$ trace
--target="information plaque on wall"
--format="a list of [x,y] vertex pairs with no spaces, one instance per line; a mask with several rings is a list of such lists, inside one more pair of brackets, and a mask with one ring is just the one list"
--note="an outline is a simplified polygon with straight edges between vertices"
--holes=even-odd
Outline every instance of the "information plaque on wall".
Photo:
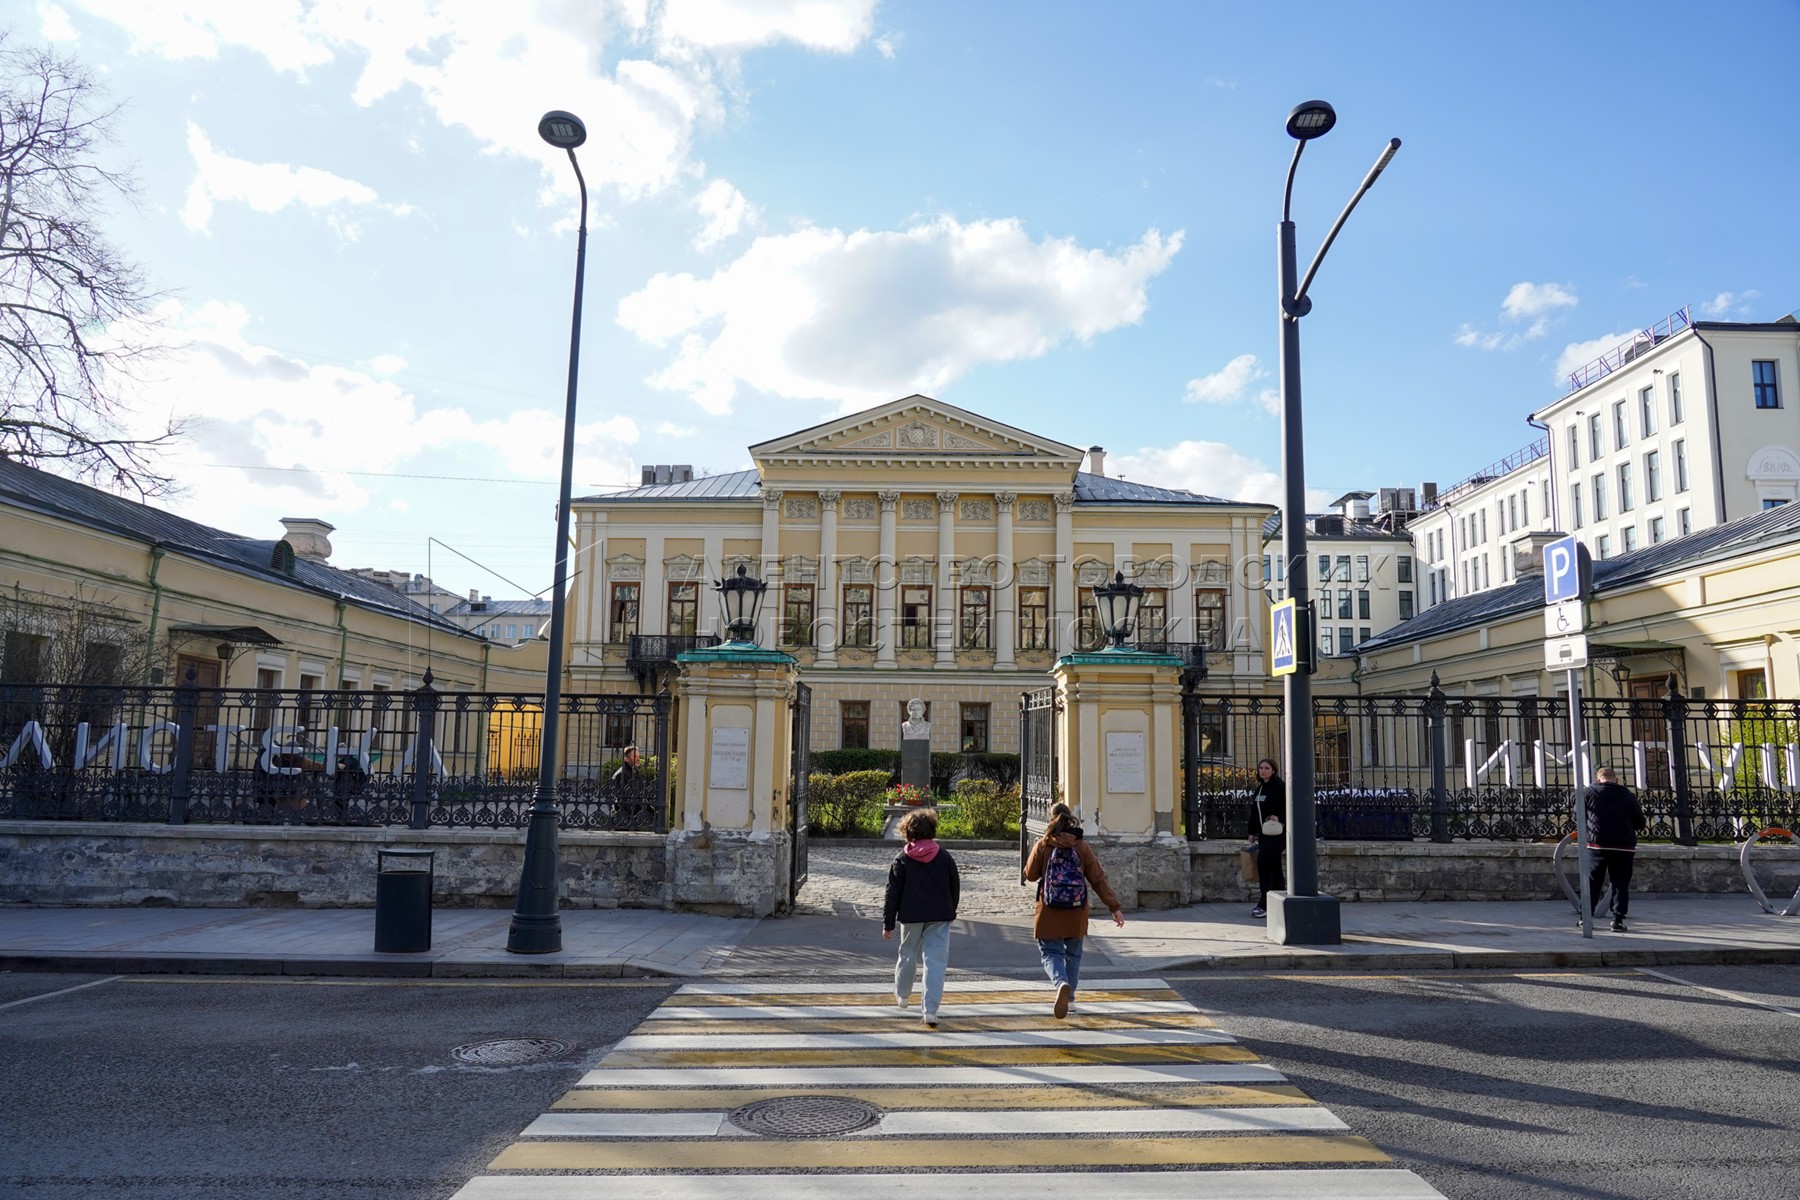
[[709,785],[716,789],[748,789],[749,728],[714,727],[711,732],[709,768]]
[[1141,732],[1108,732],[1105,736],[1106,758],[1106,791],[1113,793],[1142,793],[1146,791],[1145,748],[1145,735]]

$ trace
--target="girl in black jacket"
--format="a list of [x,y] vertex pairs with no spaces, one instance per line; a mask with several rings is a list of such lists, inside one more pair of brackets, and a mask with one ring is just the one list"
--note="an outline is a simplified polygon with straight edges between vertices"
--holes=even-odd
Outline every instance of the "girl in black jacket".
[[897,921],[901,927],[901,943],[896,963],[894,993],[897,1007],[907,1007],[921,956],[924,962],[925,974],[921,1008],[924,1025],[936,1028],[948,960],[950,925],[954,921],[960,896],[960,880],[953,857],[936,843],[937,813],[927,807],[905,815],[899,828],[907,843],[890,868],[884,907],[883,939],[891,939]]
[[1269,891],[1285,888],[1283,867],[1288,809],[1285,784],[1273,759],[1263,758],[1257,763],[1258,787],[1254,794],[1249,821],[1249,836],[1256,849],[1259,886],[1259,898],[1250,915],[1259,918],[1266,917],[1266,899]]

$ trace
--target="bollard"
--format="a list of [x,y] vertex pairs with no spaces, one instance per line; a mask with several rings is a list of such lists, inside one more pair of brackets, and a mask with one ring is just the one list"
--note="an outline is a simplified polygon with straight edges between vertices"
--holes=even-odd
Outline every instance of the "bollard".
[[428,951],[431,945],[432,901],[434,878],[434,851],[418,849],[385,849],[379,849],[375,895],[375,951],[379,953],[415,953]]

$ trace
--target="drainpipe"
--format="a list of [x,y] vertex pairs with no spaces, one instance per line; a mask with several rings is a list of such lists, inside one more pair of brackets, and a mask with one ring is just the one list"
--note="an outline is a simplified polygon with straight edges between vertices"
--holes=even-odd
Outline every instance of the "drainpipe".
[[1548,468],[1549,473],[1550,517],[1551,529],[1561,532],[1561,525],[1557,515],[1559,486],[1557,473],[1554,466],[1555,458],[1555,439],[1548,425],[1537,420],[1534,414],[1528,414],[1526,418],[1527,424],[1546,433]]
[[1723,524],[1727,520],[1725,503],[1723,459],[1718,411],[1719,405],[1716,377],[1716,355],[1713,348],[1695,326],[1694,334],[1706,350],[1709,391],[1708,415],[1715,460],[1714,491],[1716,523]]
[[158,576],[161,562],[166,554],[165,547],[153,542],[150,552],[150,568],[148,578],[148,584],[153,594],[153,602],[147,638],[144,685],[149,686],[150,674],[155,655],[155,641],[160,611],[162,591],[158,582]]
[[336,602],[337,626],[340,633],[340,647],[337,676],[338,680],[337,689],[341,690],[343,685],[347,651],[347,627],[345,623],[345,617],[347,606],[347,596],[341,593]]
[[478,692],[485,693],[488,689],[488,680],[492,643],[484,640],[480,678]]

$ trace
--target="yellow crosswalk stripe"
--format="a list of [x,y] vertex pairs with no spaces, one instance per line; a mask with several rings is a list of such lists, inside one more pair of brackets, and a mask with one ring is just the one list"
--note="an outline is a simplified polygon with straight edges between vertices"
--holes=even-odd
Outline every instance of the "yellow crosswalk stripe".
[[763,1170],[801,1168],[840,1169],[924,1168],[928,1170],[1011,1167],[1198,1166],[1264,1163],[1387,1163],[1391,1158],[1365,1139],[1355,1136],[1234,1135],[1230,1136],[1103,1138],[1069,1136],[1017,1139],[850,1139],[794,1141],[763,1139],[619,1143],[540,1141],[514,1143],[493,1160],[489,1169],[534,1171],[645,1170]]
[[[875,1104],[887,1110],[1082,1109],[1284,1106],[1317,1104],[1296,1086],[1283,1084],[1253,1085],[1176,1084],[1155,1086],[1124,1092],[1102,1088],[1043,1086],[1007,1087],[932,1087],[926,1086],[808,1087],[807,1094],[825,1094]],[[650,1088],[608,1087],[573,1089],[555,1102],[553,1109],[567,1111],[728,1110],[756,1102],[794,1095],[794,1088]]]
[[1239,1045],[1200,1044],[1194,1045],[1058,1046],[995,1046],[931,1048],[646,1051],[616,1051],[602,1058],[599,1068],[838,1066],[854,1064],[859,1067],[914,1066],[1106,1065],[1160,1063],[1245,1063],[1258,1061],[1254,1053]]
[[[748,993],[728,994],[678,993],[664,1007],[753,1007],[803,1004],[817,1006],[866,1006],[892,999],[882,993],[822,991],[818,993]],[[1053,995],[1046,986],[978,991],[959,991],[945,994],[945,1012],[959,1005],[989,1003],[1041,1003],[1047,1008]],[[1081,1003],[1120,1003],[1182,1000],[1175,991],[1165,988],[1122,991],[1109,991],[1102,988],[1080,992]],[[915,1005],[919,996],[916,990],[913,998]]]
[[[703,1019],[670,1020],[653,1015],[632,1031],[636,1034],[866,1033],[872,1029],[870,1017],[711,1021]],[[1058,1028],[1116,1031],[1169,1029],[1174,1028],[1209,1029],[1217,1027],[1212,1019],[1197,1013],[1173,1013],[1098,1015],[1072,1013]],[[1047,1023],[1043,1012],[1030,1015],[963,1015],[947,1004],[943,1012],[947,1021],[953,1016],[956,1030],[990,1032],[1043,1030]],[[893,1017],[918,1019],[916,1005],[910,1010],[891,1009]]]

